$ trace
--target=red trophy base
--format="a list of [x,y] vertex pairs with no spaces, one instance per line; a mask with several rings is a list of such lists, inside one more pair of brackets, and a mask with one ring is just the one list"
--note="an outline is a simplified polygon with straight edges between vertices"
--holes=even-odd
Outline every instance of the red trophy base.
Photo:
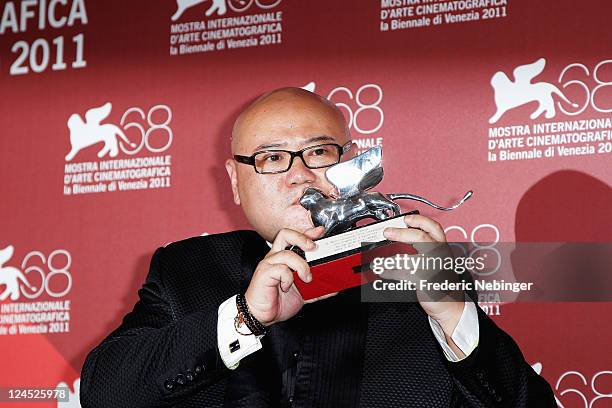
[[418,211],[412,211],[389,219],[368,224],[337,235],[316,240],[317,249],[301,254],[308,261],[313,278],[310,283],[305,283],[295,275],[294,281],[304,300],[309,300],[368,283],[378,279],[378,275],[372,272],[369,266],[369,261],[377,257],[389,257],[399,253],[416,254],[416,250],[411,245],[386,240],[382,233],[385,228],[390,227],[407,228],[402,218],[406,215],[418,213]]

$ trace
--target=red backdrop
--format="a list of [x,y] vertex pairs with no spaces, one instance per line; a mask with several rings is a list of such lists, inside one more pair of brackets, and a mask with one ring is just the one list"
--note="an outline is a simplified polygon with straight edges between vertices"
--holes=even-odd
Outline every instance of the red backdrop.
[[[74,387],[87,352],[117,325],[134,304],[154,250],[165,243],[196,235],[248,227],[238,207],[234,207],[222,162],[229,154],[229,135],[236,113],[261,93],[282,86],[303,86],[337,102],[350,122],[352,135],[362,149],[380,143],[384,148],[386,177],[378,191],[410,191],[446,205],[470,189],[476,193],[471,201],[453,213],[438,213],[417,205],[422,212],[438,219],[448,230],[449,239],[481,241],[610,241],[612,62],[609,1],[498,0],[426,1],[169,0],[159,1],[25,0],[1,2],[0,41],[0,147],[2,214],[0,241],[0,386],[53,387],[62,382]],[[612,406],[611,305],[600,303],[487,304],[495,320],[517,340],[529,362],[552,384],[561,407]]]

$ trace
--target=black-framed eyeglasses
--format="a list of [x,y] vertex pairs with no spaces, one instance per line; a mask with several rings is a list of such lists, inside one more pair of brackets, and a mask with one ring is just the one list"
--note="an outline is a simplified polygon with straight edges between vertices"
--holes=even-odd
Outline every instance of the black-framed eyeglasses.
[[292,164],[295,157],[300,157],[307,168],[314,169],[328,167],[333,165],[339,163],[341,156],[349,150],[352,142],[350,141],[342,146],[338,144],[334,143],[323,144],[307,147],[298,151],[276,150],[267,150],[257,152],[250,156],[236,155],[233,156],[237,162],[245,164],[252,165],[257,173],[262,174],[274,174],[288,171]]

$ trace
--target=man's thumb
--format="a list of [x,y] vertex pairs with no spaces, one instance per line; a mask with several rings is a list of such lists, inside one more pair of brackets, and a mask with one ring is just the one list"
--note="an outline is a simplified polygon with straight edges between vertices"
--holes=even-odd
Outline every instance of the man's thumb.
[[325,230],[323,226],[319,226],[306,230],[304,233],[307,237],[311,239],[315,239],[319,238],[324,234]]

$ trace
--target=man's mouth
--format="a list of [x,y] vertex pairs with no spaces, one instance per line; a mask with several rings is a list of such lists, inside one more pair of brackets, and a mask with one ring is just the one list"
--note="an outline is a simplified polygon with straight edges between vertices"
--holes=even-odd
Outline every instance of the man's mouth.
[[301,197],[303,196],[301,196],[299,197],[290,204],[293,206],[299,206],[303,208],[301,204],[300,203]]
[[305,192],[307,188],[305,188],[295,199],[291,204],[292,205],[299,205],[301,206],[300,202],[302,197],[303,197],[304,193]]
[[330,191],[324,192],[324,189],[317,187],[309,186],[303,190],[295,200],[291,202],[291,205],[301,205],[300,201],[304,194],[307,188],[313,188],[323,193],[324,195],[333,199],[337,198],[337,195],[334,189]]

